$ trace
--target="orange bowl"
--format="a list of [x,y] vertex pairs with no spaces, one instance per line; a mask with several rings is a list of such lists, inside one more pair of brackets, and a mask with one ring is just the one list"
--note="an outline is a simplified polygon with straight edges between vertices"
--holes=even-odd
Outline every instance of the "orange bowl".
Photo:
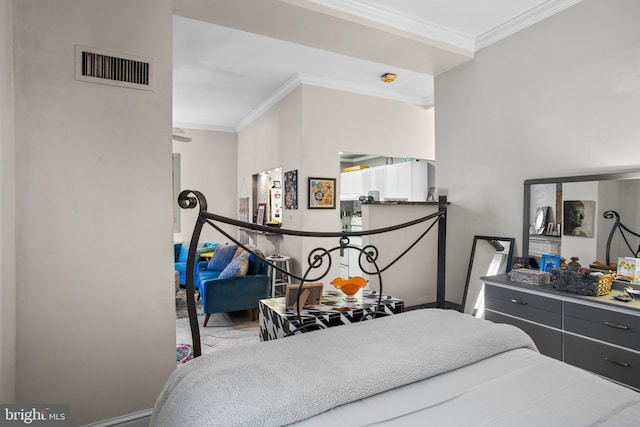
[[365,286],[368,281],[360,276],[356,276],[346,280],[342,278],[337,278],[332,281],[331,284],[338,289],[340,289],[344,294],[348,296],[352,296],[356,294],[361,288]]

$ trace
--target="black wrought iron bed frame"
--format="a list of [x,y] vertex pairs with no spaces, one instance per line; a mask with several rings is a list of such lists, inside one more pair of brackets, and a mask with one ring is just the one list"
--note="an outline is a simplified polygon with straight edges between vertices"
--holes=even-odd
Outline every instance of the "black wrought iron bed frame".
[[615,219],[609,234],[606,245],[605,260],[607,266],[611,266],[610,256],[611,243],[617,229],[626,245],[636,259],[640,253],[640,245],[635,251],[632,247],[625,232],[636,237],[640,238],[640,234],[633,231],[622,223],[620,215],[615,211],[609,210],[604,212],[603,217],[607,219]]
[[[332,263],[331,253],[341,249],[346,249],[359,251],[358,262],[362,271],[367,274],[377,276],[379,284],[379,294],[378,307],[380,307],[382,292],[382,273],[392,266],[407,253],[437,224],[438,233],[436,298],[435,307],[445,308],[445,269],[447,202],[446,196],[439,196],[437,212],[414,220],[392,226],[371,230],[331,232],[315,232],[284,229],[250,223],[229,218],[208,212],[206,198],[201,192],[193,190],[183,190],[178,197],[179,206],[184,209],[195,209],[199,204],[199,212],[191,238],[188,255],[186,281],[187,307],[191,332],[194,358],[201,356],[201,347],[199,327],[197,320],[194,279],[195,274],[196,252],[203,226],[207,223],[232,242],[255,255],[272,268],[288,275],[300,281],[301,290],[305,282],[315,282],[321,280],[330,272]],[[302,277],[285,270],[262,254],[250,248],[222,229],[217,223],[223,223],[254,231],[283,235],[320,238],[339,238],[339,245],[326,249],[321,247],[311,250],[308,256],[308,267]],[[381,268],[378,265],[378,250],[373,244],[361,248],[351,245],[349,238],[356,236],[368,236],[390,232],[424,223],[429,220],[433,220],[422,233],[416,233],[417,239],[387,265]],[[303,325],[298,302],[298,319],[301,326],[297,331],[302,333],[321,326]],[[313,270],[322,268],[324,263],[324,270],[316,277],[308,277]],[[374,270],[367,270],[363,262],[374,265]],[[387,315],[380,310],[375,310],[373,316]],[[302,292],[298,292],[298,299]]]

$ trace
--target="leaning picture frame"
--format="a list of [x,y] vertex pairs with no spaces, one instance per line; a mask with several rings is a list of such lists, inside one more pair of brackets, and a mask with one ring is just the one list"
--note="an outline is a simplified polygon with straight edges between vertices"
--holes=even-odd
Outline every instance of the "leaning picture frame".
[[266,208],[266,204],[264,203],[259,203],[258,205],[258,209],[256,219],[256,224],[259,225],[264,225],[265,223]]
[[561,257],[556,255],[542,254],[541,259],[539,270],[545,272],[551,273],[551,269],[558,268],[561,266]]
[[308,188],[309,192],[308,197],[308,209],[336,209],[336,178],[309,178],[308,180]]

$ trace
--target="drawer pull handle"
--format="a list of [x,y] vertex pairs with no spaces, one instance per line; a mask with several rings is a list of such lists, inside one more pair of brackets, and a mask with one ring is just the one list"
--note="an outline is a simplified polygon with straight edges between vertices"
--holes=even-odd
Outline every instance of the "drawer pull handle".
[[524,301],[515,299],[511,299],[510,301],[515,304],[524,305],[528,304]]
[[630,367],[630,364],[625,362],[620,361],[609,357],[605,357],[605,360],[608,362],[624,367]]
[[603,323],[607,326],[612,327],[617,329],[628,330],[629,328],[628,326],[615,323],[606,321]]

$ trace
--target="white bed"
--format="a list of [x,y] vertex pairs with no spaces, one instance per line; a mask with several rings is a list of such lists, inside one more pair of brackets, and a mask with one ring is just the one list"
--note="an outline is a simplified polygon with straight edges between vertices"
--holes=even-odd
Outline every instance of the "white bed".
[[169,379],[156,404],[151,421],[152,426],[205,426],[224,425],[267,426],[271,425],[328,426],[390,425],[474,426],[634,426],[640,425],[640,394],[592,374],[539,354],[526,334],[513,326],[492,323],[450,310],[426,309],[237,348],[201,357],[177,369]]

